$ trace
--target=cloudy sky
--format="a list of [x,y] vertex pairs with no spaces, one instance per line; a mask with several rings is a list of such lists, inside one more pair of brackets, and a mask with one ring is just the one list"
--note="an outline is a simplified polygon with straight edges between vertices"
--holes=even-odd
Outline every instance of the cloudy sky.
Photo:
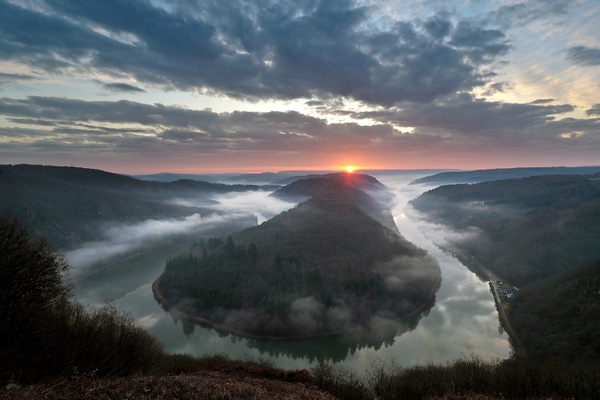
[[371,169],[457,168],[466,169],[521,166],[600,165],[600,3],[596,0],[354,0],[0,0],[0,163],[28,163],[84,166],[125,173],[263,171],[298,169],[329,169],[349,164]]

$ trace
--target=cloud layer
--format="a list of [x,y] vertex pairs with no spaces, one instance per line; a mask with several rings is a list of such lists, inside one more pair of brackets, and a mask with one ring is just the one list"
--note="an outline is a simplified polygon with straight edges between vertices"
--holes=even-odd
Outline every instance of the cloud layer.
[[16,3],[2,2],[0,54],[4,60],[12,60],[32,66],[47,73],[92,70],[111,75],[131,77],[137,81],[185,90],[212,91],[234,97],[251,98],[304,98],[314,96],[345,96],[369,103],[387,105],[402,101],[430,101],[440,96],[484,85],[487,79],[478,68],[507,53],[510,46],[503,32],[466,21],[455,24],[443,16],[435,16],[423,22],[399,22],[379,28],[369,24],[370,7],[358,6],[350,1],[269,1],[249,2],[241,0],[198,5],[188,1],[149,2],[138,0],[76,1],[63,0]]
[[[589,0],[509,1],[497,6],[414,0],[408,2],[311,0],[198,2],[190,0],[81,0],[0,0],[0,89],[5,93],[0,102],[0,140],[3,157],[30,162],[38,155],[43,163],[67,158],[130,169],[148,159],[176,168],[185,162],[223,169],[230,163],[270,166],[307,167],[336,157],[363,161],[371,167],[423,167],[433,160],[440,162],[430,167],[459,166],[461,160],[486,153],[490,162],[504,165],[547,162],[560,158],[564,164],[589,163],[600,149],[597,99],[600,38],[578,31],[569,16],[581,16],[581,26],[600,11],[600,6]],[[527,76],[539,76],[537,86],[560,87],[561,74],[589,80],[580,89],[591,102],[578,99],[572,92],[536,97],[524,79],[506,74],[508,64],[521,65],[511,55],[524,53],[525,37],[540,49],[554,48],[556,58],[527,63]],[[546,43],[543,34],[546,23],[572,27],[568,43]],[[231,104],[218,112],[194,104],[194,96],[208,102]],[[192,102],[186,107],[160,100],[183,95]]]

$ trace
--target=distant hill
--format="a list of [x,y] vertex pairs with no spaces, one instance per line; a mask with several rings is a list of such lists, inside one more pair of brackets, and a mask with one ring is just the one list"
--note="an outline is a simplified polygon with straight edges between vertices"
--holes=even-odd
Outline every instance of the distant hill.
[[72,167],[62,167],[31,165],[0,165],[0,212],[11,214],[26,223],[40,235],[46,237],[56,248],[69,249],[82,242],[97,239],[99,224],[110,222],[131,222],[149,219],[178,218],[188,216],[195,213],[204,214],[208,212],[207,208],[181,206],[173,203],[172,199],[193,199],[196,204],[204,202],[207,207],[215,203],[211,198],[216,194],[253,190],[259,190],[258,186],[227,185],[187,180],[181,180],[169,183],[138,180],[130,177],[98,170]]
[[521,178],[525,177],[543,175],[568,175],[572,174],[585,175],[594,174],[600,172],[600,166],[591,166],[587,167],[547,167],[525,168],[496,169],[467,171],[460,171],[444,172],[417,179],[410,184],[436,184],[443,185],[448,184],[471,183],[477,183],[496,180]]
[[[260,225],[233,234],[227,238],[202,241],[191,256],[176,258],[167,263],[164,273],[155,284],[156,294],[162,303],[184,312],[188,319],[243,336],[280,338],[316,336],[368,329],[384,324],[389,324],[430,307],[440,280],[440,270],[437,262],[423,251],[401,237],[397,231],[380,222],[389,211],[370,195],[336,176],[296,182],[278,194],[311,195],[308,200]],[[376,186],[382,185],[371,177],[355,178]]]
[[136,179],[147,181],[167,182],[171,182],[183,179],[188,180],[202,181],[214,183],[223,181],[236,176],[240,174],[235,173],[213,174],[192,174],[170,173],[155,173],[157,174],[134,175],[128,175]]
[[274,185],[279,186],[283,186],[300,177],[308,176],[306,174],[317,174],[314,176],[330,173],[330,171],[282,171],[278,172],[246,173],[227,173],[205,174],[187,174],[163,173],[144,175],[131,175],[132,177],[142,180],[148,180],[164,182],[170,182],[181,179],[185,179],[210,182],[214,183],[237,184]]
[[[274,256],[273,243],[277,243],[276,251],[282,255],[293,256],[293,251],[301,252],[303,258],[323,262],[322,257],[334,256],[332,262],[325,262],[330,270],[335,263],[352,266],[359,270],[361,266],[369,264],[368,258],[383,258],[390,257],[394,251],[405,251],[410,255],[425,254],[413,245],[401,237],[394,223],[389,209],[358,187],[378,188],[384,193],[385,187],[374,178],[366,175],[343,174],[330,175],[328,178],[316,178],[297,181],[274,193],[275,196],[286,199],[291,192],[296,196],[306,196],[308,200],[260,225],[231,235],[236,241],[247,244],[253,242],[266,252]],[[323,244],[325,240],[330,246],[344,247],[331,252]],[[310,244],[315,244],[318,248],[310,249]],[[295,242],[300,242],[303,246],[296,246]],[[369,252],[370,256],[360,255]],[[399,242],[403,248],[398,247]],[[284,238],[289,237],[289,241]]]
[[292,201],[296,202],[307,199],[326,187],[337,186],[340,190],[344,186],[349,186],[364,191],[387,207],[390,207],[396,200],[395,196],[382,184],[374,177],[365,174],[345,173],[335,173],[320,175],[311,175],[307,177],[297,177],[293,179],[291,183],[273,193],[271,196],[279,198],[288,201]]
[[302,175],[296,175],[274,181],[273,183],[276,184],[284,186],[288,185],[299,180],[307,180],[317,178],[321,178],[329,175],[333,175],[333,173],[310,173],[312,174]]
[[449,226],[457,235],[447,234],[449,245],[475,256],[481,262],[500,276],[519,286],[580,266],[600,257],[600,175],[551,175],[487,182],[470,185],[465,184],[443,186],[426,192],[410,203],[431,221]]

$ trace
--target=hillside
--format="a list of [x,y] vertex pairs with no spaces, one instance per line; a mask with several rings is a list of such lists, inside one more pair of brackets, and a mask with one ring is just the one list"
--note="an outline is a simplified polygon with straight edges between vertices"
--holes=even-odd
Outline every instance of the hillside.
[[[266,399],[275,398],[298,399],[388,399],[411,398],[444,399],[514,399],[567,398],[596,399],[600,393],[597,378],[600,372],[597,359],[587,363],[553,362],[533,362],[523,359],[485,362],[473,356],[442,365],[427,364],[407,367],[391,362],[376,362],[360,376],[346,365],[321,362],[309,370],[282,370],[274,368],[271,362],[246,356],[243,362],[219,355],[199,357],[177,354],[166,354],[157,340],[148,334],[130,315],[119,311],[113,303],[91,310],[69,299],[70,286],[60,279],[68,266],[60,255],[50,248],[46,242],[32,236],[18,221],[0,216],[0,280],[2,300],[0,310],[0,399],[79,399],[86,398],[169,399],[173,398],[190,399]],[[582,281],[574,275],[565,277],[564,282],[557,280],[557,296],[571,296],[574,306],[598,296],[598,263],[581,274],[593,280]],[[590,314],[583,314],[592,330],[599,310],[587,307]],[[597,346],[597,339],[590,344]]]
[[443,172],[417,179],[411,184],[432,184],[441,185],[467,183],[478,183],[488,181],[523,178],[525,177],[545,175],[585,175],[594,174],[600,172],[600,166],[592,166],[588,167],[542,167],[494,169],[467,171],[453,171]]
[[[0,170],[0,211],[11,214],[26,223],[40,235],[46,237],[56,248],[69,249],[83,242],[97,239],[101,224],[112,222],[131,222],[149,219],[180,218],[197,213],[202,215],[210,211],[206,208],[214,204],[212,197],[217,194],[239,191],[258,190],[258,186],[226,185],[186,180],[181,180],[169,183],[145,181],[103,171],[83,168],[28,165],[1,165]],[[187,207],[173,203],[173,199],[194,199],[195,204],[204,204],[204,207]]]
[[[193,255],[172,260],[166,266],[165,271],[155,286],[163,302],[182,310],[197,321],[209,324],[221,330],[252,337],[305,337],[367,329],[382,323],[387,324],[417,312],[432,304],[432,296],[440,280],[440,271],[436,261],[400,236],[397,230],[387,227],[376,219],[385,215],[385,207],[363,191],[334,178],[325,183],[319,179],[314,182],[304,182],[308,200],[260,225],[233,234],[225,240],[215,239],[201,242]],[[294,194],[304,194],[295,186]]]
[[297,202],[307,199],[327,187],[331,188],[334,185],[343,190],[343,187],[348,186],[362,191],[368,194],[382,204],[384,207],[389,208],[396,200],[394,195],[382,184],[375,178],[366,174],[352,173],[330,173],[332,174],[302,176],[290,178],[291,181],[282,188],[273,193],[272,196],[285,200]]
[[549,358],[568,361],[579,360],[596,361],[600,356],[600,321],[598,317],[600,313],[600,258],[594,262],[587,265],[539,282],[521,290],[512,303],[509,314],[513,327],[526,347],[531,358]]
[[503,280],[521,288],[505,306],[512,327],[531,358],[546,358],[564,360],[597,360],[600,355],[600,344],[597,338],[600,293],[599,289],[600,253],[600,175],[566,175],[542,176],[465,185],[444,186],[428,192],[411,202],[430,222],[450,227],[445,232],[446,242],[440,244],[459,254],[468,256],[466,263],[483,265]]
[[457,235],[447,234],[448,245],[473,256],[499,276],[519,287],[592,261],[600,256],[600,175],[554,175],[488,182],[471,185],[457,185],[443,186],[425,193],[410,203],[430,221],[443,224],[456,231]]

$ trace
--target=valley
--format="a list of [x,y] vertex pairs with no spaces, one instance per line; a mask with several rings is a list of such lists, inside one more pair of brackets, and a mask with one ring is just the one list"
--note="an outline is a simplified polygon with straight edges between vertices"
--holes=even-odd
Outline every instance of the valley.
[[[326,360],[348,366],[357,372],[365,370],[372,361],[394,358],[406,365],[416,365],[430,361],[442,362],[455,360],[466,353],[485,358],[508,358],[511,353],[508,337],[500,325],[494,299],[486,282],[470,271],[447,250],[448,242],[440,242],[439,237],[466,239],[452,243],[461,245],[466,266],[470,266],[471,248],[494,254],[489,246],[468,247],[470,237],[486,238],[480,235],[472,236],[473,222],[492,221],[493,214],[485,219],[459,218],[461,225],[444,227],[430,223],[433,214],[428,216],[415,210],[416,201],[407,203],[435,186],[410,183],[428,172],[381,172],[378,178],[387,190],[378,197],[372,182],[359,190],[336,185],[333,193],[347,190],[353,200],[346,204],[327,190],[320,192],[323,182],[314,177],[292,179],[284,184],[290,187],[276,194],[284,186],[266,182],[262,187],[239,184],[228,191],[229,186],[218,186],[220,191],[207,191],[204,184],[182,185],[197,191],[202,186],[197,202],[194,194],[154,197],[153,202],[166,214],[139,214],[136,220],[113,219],[109,224],[87,224],[96,230],[87,242],[81,241],[66,248],[66,254],[71,263],[76,285],[76,297],[85,304],[100,305],[109,300],[130,314],[162,343],[167,352],[207,355],[219,352],[234,358],[257,357],[270,359],[279,367],[289,369],[309,367]],[[315,221],[316,231],[330,235],[332,241],[354,243],[343,251],[360,251],[362,242],[370,249],[377,248],[377,231],[386,232],[403,246],[405,252],[421,257],[422,249],[440,265],[441,284],[435,293],[435,302],[423,308],[417,306],[392,323],[357,330],[344,327],[332,337],[319,330],[301,334],[312,339],[294,340],[284,335],[273,342],[273,336],[239,331],[237,335],[226,334],[228,328],[215,330],[205,324],[195,325],[172,309],[165,312],[153,298],[152,284],[164,271],[165,264],[179,257],[202,257],[210,238],[232,239],[235,248],[244,247],[247,255],[250,244],[257,245],[256,265],[266,271],[280,261],[282,265],[293,265],[298,243],[307,243],[316,234],[297,220],[297,213],[309,208],[323,212]],[[560,198],[561,207],[573,207],[595,197],[584,179],[545,177],[546,181],[557,190],[556,182],[581,188],[579,198]],[[348,260],[361,258],[356,254],[337,264],[328,260],[332,272],[320,271],[321,280],[329,283],[339,273],[350,279],[361,276]],[[456,199],[468,199],[469,212],[481,213],[492,204],[489,198],[469,198],[469,192],[484,193],[474,186]],[[531,308],[516,301],[510,307],[508,318],[518,322],[514,328],[523,332],[523,311]],[[554,215],[569,217],[563,223],[586,220],[582,227],[593,226],[593,208],[585,206],[585,220],[568,210]],[[129,193],[105,178],[103,189],[95,187],[109,202],[117,202],[116,192]],[[348,232],[353,224],[364,228],[380,226],[364,237],[336,236],[336,232]],[[94,183],[90,181],[83,184],[70,182],[76,190],[66,191],[73,198],[64,200],[65,204],[76,204],[76,198]],[[315,258],[306,258],[301,262],[316,263],[328,257],[328,250],[324,252],[309,247],[302,250]],[[45,214],[53,218],[50,210],[61,208],[46,195]],[[477,252],[477,260],[494,272],[493,262],[497,257],[487,259]],[[532,214],[521,208],[506,222]],[[541,187],[536,190],[549,202],[554,197]],[[180,218],[167,212],[173,204],[181,210]],[[345,219],[344,213],[360,216],[361,220]],[[584,242],[578,241],[577,247],[593,249]],[[526,181],[522,187],[535,188],[535,183]],[[90,222],[99,216],[93,212],[86,217]],[[521,202],[537,204],[532,196]],[[505,198],[518,189],[504,190]],[[201,203],[203,213],[191,218],[197,211]],[[560,294],[560,289],[538,289]],[[494,189],[503,182],[485,184]],[[84,224],[72,224],[75,233]],[[337,226],[341,229],[324,230],[324,226]],[[372,254],[387,254],[383,247]],[[298,241],[293,237],[305,234],[305,239]],[[39,225],[40,232],[52,223]],[[439,188],[442,193],[458,189]],[[594,240],[592,235],[581,233],[578,237],[589,237]],[[437,205],[436,212],[443,213],[445,209]],[[276,283],[287,279],[274,276]],[[366,186],[370,191],[366,198],[363,190]],[[587,253],[579,251],[577,260]],[[326,297],[315,297],[320,303]],[[63,244],[60,237],[52,239]]]

